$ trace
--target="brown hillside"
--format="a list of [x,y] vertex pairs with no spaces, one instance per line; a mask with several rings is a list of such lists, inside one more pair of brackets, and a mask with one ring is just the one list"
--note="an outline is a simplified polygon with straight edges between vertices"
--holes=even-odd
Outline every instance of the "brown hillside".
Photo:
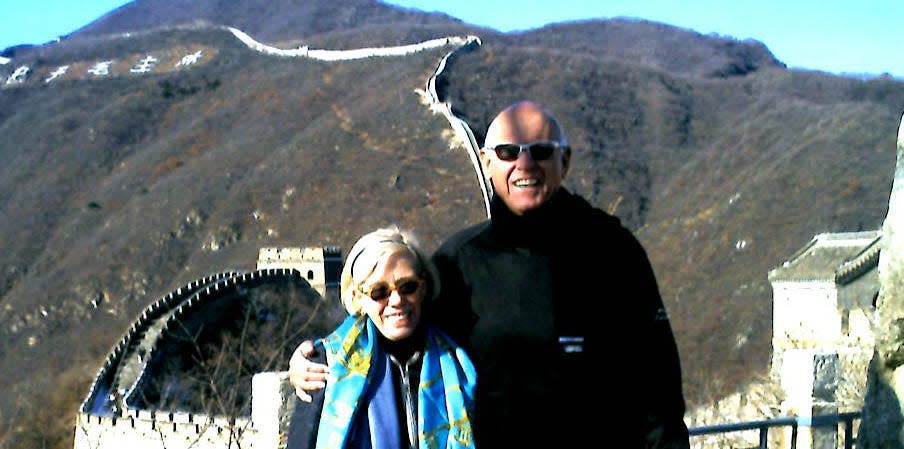
[[[271,56],[252,51],[219,25],[236,25],[263,42],[276,46],[340,49],[405,44],[451,35],[480,34],[482,47],[454,58],[439,83],[440,96],[470,123],[480,142],[492,113],[516,99],[533,98],[557,113],[567,130],[576,155],[566,184],[637,231],[653,262],[680,346],[688,401],[697,406],[733,390],[767,369],[771,332],[771,293],[765,274],[819,232],[877,229],[885,215],[893,170],[895,129],[904,109],[904,83],[889,78],[862,80],[785,69],[761,44],[699,34],[661,24],[624,20],[563,23],[533,32],[499,35],[443,16],[400,10],[375,2],[309,2],[304,5],[247,1],[223,10],[213,2],[136,1],[57,44],[17,50],[13,64],[0,67],[4,79],[16,65],[28,64],[34,72],[24,84],[0,88],[0,203],[4,211],[0,237],[6,244],[0,265],[0,447],[71,447],[70,417],[102,359],[136,315],[151,302],[188,281],[228,269],[252,269],[260,246],[337,245],[345,249],[364,231],[392,222],[418,230],[430,250],[454,230],[485,218],[483,203],[467,156],[450,142],[450,124],[424,106],[418,93],[449,47],[400,57],[331,62]],[[159,71],[133,75],[128,69],[150,53],[161,59]],[[110,59],[112,75],[101,78],[86,75],[87,68]],[[180,57],[200,50],[204,55],[196,65],[176,68]],[[61,65],[70,65],[69,72],[51,84],[42,81]],[[604,326],[618,317],[599,317]],[[55,397],[52,412],[42,405]]]

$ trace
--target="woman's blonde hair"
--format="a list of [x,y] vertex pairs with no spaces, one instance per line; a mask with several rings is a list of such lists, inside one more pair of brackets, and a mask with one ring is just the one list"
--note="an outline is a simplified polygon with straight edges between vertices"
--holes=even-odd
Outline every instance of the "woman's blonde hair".
[[340,297],[343,305],[350,315],[356,316],[362,314],[362,307],[354,293],[360,286],[374,271],[381,260],[394,254],[406,252],[414,256],[415,262],[415,269],[426,282],[425,302],[432,300],[438,295],[440,288],[440,282],[436,267],[421,249],[417,238],[412,232],[400,230],[396,225],[378,229],[362,236],[353,246],[347,255],[340,279]]

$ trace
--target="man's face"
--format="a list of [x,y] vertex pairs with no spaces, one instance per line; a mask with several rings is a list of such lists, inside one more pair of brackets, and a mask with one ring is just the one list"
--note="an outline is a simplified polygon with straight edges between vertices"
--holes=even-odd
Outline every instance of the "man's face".
[[[570,150],[566,147],[558,147],[545,160],[534,160],[529,151],[521,151],[513,161],[501,160],[494,151],[481,151],[481,158],[486,174],[492,182],[495,192],[515,215],[521,215],[542,205],[559,189],[568,170],[570,158]],[[498,127],[495,129],[491,128],[487,135],[485,148],[490,149],[502,144],[511,143],[522,144],[546,142],[558,143],[559,134],[546,127],[541,128],[534,132],[527,132],[522,128],[515,130],[510,130],[505,127]]]

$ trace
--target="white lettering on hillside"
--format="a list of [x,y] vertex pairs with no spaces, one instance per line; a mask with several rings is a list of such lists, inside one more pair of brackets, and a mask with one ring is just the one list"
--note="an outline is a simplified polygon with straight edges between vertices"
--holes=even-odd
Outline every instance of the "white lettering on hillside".
[[19,66],[7,79],[5,83],[6,85],[23,83],[25,81],[30,70],[28,66]]
[[151,71],[158,61],[158,59],[151,55],[147,55],[146,57],[142,59],[133,67],[129,70],[133,73],[147,73]]
[[86,71],[96,76],[105,76],[109,74],[109,69],[113,62],[111,59],[106,61],[99,62]]
[[48,83],[59,77],[63,75],[68,71],[69,65],[59,66],[54,72],[51,73],[49,77],[44,80],[45,83]]
[[175,65],[178,66],[187,65],[191,65],[197,62],[203,55],[203,49],[196,52],[182,57],[180,61]]

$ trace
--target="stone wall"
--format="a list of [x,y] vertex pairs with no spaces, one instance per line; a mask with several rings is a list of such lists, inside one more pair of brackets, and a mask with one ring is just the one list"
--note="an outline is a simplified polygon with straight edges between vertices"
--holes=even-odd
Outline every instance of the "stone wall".
[[130,410],[124,415],[115,417],[97,415],[85,412],[78,413],[75,421],[74,449],[264,449],[285,449],[289,422],[296,398],[286,372],[257,373],[252,379],[252,416],[234,418],[189,413]]
[[232,421],[224,417],[214,417],[197,414],[178,413],[166,414],[141,411],[118,417],[105,417],[82,412],[77,414],[75,426],[74,449],[234,449],[254,447],[252,443],[256,436],[256,432],[249,419],[239,419]]

